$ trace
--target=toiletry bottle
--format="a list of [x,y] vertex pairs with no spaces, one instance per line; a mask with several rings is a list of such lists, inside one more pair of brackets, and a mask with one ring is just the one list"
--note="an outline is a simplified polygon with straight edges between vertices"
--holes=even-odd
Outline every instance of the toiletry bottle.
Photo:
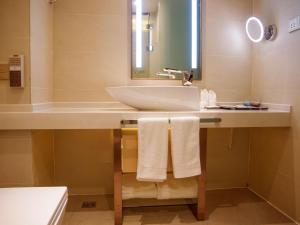
[[202,91],[201,89],[201,93],[200,100],[201,100],[200,104],[200,108],[202,109],[206,107],[207,105],[208,107],[209,101],[209,93],[207,89],[203,89]]

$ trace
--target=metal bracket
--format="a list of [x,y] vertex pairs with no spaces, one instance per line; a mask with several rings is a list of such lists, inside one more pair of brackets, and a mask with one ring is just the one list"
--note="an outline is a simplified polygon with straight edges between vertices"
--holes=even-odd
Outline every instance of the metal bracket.
[[[223,120],[220,118],[200,118],[200,123],[219,123]],[[136,120],[121,120],[121,125],[134,125],[138,124],[138,121]],[[170,124],[170,119],[169,122]]]

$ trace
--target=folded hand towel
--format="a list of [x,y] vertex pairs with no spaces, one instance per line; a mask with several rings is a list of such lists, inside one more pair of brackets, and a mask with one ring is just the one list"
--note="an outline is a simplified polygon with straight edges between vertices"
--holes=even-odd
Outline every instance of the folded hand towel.
[[175,179],[171,176],[173,175],[168,175],[168,179],[164,182],[162,183],[157,183],[157,199],[172,199],[193,198],[197,198],[198,192],[198,181],[197,177],[186,178],[182,179]]
[[171,118],[171,148],[173,168],[174,178],[182,178],[195,176],[201,174],[200,158],[199,143],[199,117],[179,117],[177,118]]
[[155,183],[147,182],[140,182],[136,180],[136,175],[134,174],[124,174],[122,178],[122,198],[123,200],[130,199],[149,198],[153,198],[154,200],[157,196],[157,188]]
[[137,176],[137,180],[142,181],[161,182],[166,179],[167,168],[168,148],[168,118],[143,118],[138,120],[138,157]]

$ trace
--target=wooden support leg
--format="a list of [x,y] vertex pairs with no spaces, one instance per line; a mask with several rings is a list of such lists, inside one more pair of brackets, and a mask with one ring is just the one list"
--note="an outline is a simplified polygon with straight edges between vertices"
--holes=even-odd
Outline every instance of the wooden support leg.
[[114,205],[115,221],[115,225],[122,225],[122,179],[121,158],[121,129],[115,129],[114,131],[113,129],[114,147]]
[[197,214],[196,216],[198,220],[205,220],[206,197],[206,169],[207,141],[207,128],[201,128],[200,131],[200,150],[201,170],[201,175],[199,176],[198,185],[198,191]]

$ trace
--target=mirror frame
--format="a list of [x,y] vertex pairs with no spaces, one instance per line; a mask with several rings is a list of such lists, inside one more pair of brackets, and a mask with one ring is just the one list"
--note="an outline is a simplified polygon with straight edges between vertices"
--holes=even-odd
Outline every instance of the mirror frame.
[[[133,48],[132,41],[132,1],[134,0],[127,0],[128,8],[128,21],[129,25],[128,28],[129,32],[129,37],[130,45],[129,43],[130,51],[130,58],[129,63],[130,61],[130,76],[131,80],[150,80],[169,81],[177,81],[182,79],[175,78],[177,79],[161,78],[157,77],[157,78],[152,77],[150,78],[137,78],[133,77],[133,70],[132,66],[133,60],[132,62],[133,55],[132,46]],[[197,78],[195,79],[194,77],[194,80],[200,81],[202,80],[203,60],[202,48],[203,34],[203,22],[202,24],[203,18],[203,0],[199,0],[200,8],[200,21],[199,25],[200,27],[198,31],[199,43],[198,41],[199,47],[199,62],[198,62],[200,66],[199,70],[199,74]]]

